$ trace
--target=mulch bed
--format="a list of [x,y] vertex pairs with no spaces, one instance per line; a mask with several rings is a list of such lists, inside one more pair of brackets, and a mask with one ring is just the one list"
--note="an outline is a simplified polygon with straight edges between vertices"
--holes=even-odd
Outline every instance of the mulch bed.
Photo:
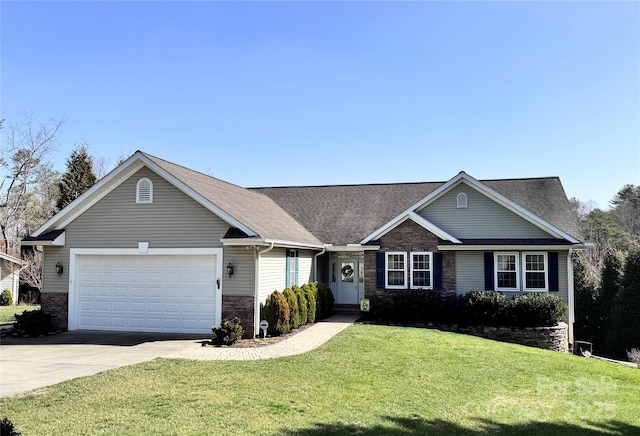
[[279,336],[271,337],[273,336],[268,336],[265,338],[258,338],[242,339],[238,341],[234,344],[230,346],[220,346],[226,348],[249,348],[260,347],[268,345],[274,344],[288,338],[293,336],[301,332],[314,325],[315,324],[306,324],[295,329],[286,334]]

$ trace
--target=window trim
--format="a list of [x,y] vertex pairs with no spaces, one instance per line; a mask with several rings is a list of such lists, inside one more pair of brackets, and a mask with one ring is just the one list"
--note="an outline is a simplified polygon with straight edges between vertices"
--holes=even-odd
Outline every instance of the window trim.
[[[520,291],[520,266],[519,264],[520,256],[518,252],[494,252],[494,286],[496,291]],[[512,272],[510,271],[503,271],[499,270],[498,256],[506,256],[514,256],[515,262],[516,286],[513,288],[499,287],[498,274],[501,272]]]
[[[522,252],[522,267],[523,281],[522,286],[523,292],[549,292],[549,267],[548,252],[530,252]],[[526,255],[542,255],[544,260],[544,266],[545,288],[527,288],[527,272],[541,272],[539,271],[528,271],[526,268]]]
[[[407,289],[407,252],[385,252],[385,288],[390,289]],[[404,269],[389,269],[389,257],[393,255],[399,255],[403,256],[404,262]],[[389,285],[389,271],[403,271],[403,285]]]
[[[136,204],[152,204],[153,202],[153,183],[149,178],[145,177],[139,179],[136,185]],[[140,187],[142,183],[147,182],[149,185],[149,201],[144,200],[146,201],[141,200],[140,195]]]
[[[410,252],[409,260],[410,274],[410,289],[434,290],[434,273],[433,252],[428,252],[420,251],[418,252]],[[414,255],[427,255],[429,259],[429,269],[416,269],[415,271],[429,271],[430,279],[430,286],[420,286],[414,285],[414,259],[413,260]]]
[[299,253],[297,249],[286,249],[285,280],[285,287],[289,288],[294,285],[298,286],[299,274]]

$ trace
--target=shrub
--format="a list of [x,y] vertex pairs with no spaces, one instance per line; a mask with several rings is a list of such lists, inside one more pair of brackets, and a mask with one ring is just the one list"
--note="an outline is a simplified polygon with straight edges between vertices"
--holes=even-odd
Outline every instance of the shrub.
[[7,288],[8,289],[4,289],[0,295],[0,306],[8,306],[13,305],[13,297],[11,291]]
[[271,295],[268,296],[263,307],[263,313],[262,318],[268,321],[269,325],[267,332],[269,335],[276,336],[290,332],[290,326],[289,322],[290,318],[290,308],[283,294],[275,290]]
[[636,348],[632,348],[630,351],[627,351],[627,354],[629,361],[636,363],[638,368],[640,368],[640,349]]
[[290,311],[290,315],[289,322],[291,329],[297,329],[300,325],[300,316],[298,303],[297,298],[294,291],[290,288],[284,288],[283,294],[289,306]]
[[495,291],[473,291],[464,295],[462,302],[463,307],[459,323],[471,325],[496,325],[505,324],[506,318],[506,311],[511,301],[505,296]]
[[21,314],[14,315],[15,320],[14,327],[19,330],[23,330],[28,336],[36,336],[45,335],[54,330],[54,328],[50,314],[46,313],[41,309],[30,311],[25,311]]
[[505,321],[509,325],[523,327],[539,327],[556,325],[567,312],[567,306],[564,302],[554,295],[543,293],[532,293],[518,296],[512,300],[506,310],[507,314]]
[[305,295],[305,291],[301,288],[293,284],[292,289],[297,299],[299,316],[300,318],[300,325],[305,325],[308,321],[308,305],[307,300]]
[[14,424],[9,420],[8,420],[5,416],[0,423],[0,435],[5,436],[21,436],[21,433],[15,429]]
[[321,283],[315,282],[318,290],[318,301],[320,301],[320,309],[318,315],[319,319],[323,319],[331,315],[333,308],[335,300],[331,290],[329,286],[325,283]]
[[307,284],[303,284],[301,289],[304,291],[307,304],[307,323],[313,323],[316,321],[317,309],[317,296],[318,292],[315,283],[309,283]]
[[219,327],[212,327],[212,331],[214,336],[211,342],[214,345],[232,345],[240,339],[241,339],[244,332],[243,328],[238,317],[235,317],[230,320],[223,320]]

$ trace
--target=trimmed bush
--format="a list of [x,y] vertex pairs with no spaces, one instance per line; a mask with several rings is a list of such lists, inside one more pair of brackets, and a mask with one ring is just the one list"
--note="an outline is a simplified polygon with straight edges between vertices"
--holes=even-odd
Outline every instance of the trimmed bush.
[[316,321],[317,309],[317,288],[314,283],[306,283],[308,284],[303,284],[301,289],[304,291],[307,304],[307,323],[313,323]]
[[400,291],[393,293],[390,297],[374,296],[370,297],[370,311],[367,318],[372,320],[405,323],[423,323],[467,325],[472,326],[480,325],[491,326],[507,325],[517,327],[540,327],[556,325],[566,313],[567,305],[555,295],[540,293],[523,294],[511,299],[495,291],[475,291],[459,296],[454,294],[444,296],[432,291]]
[[54,328],[50,314],[46,313],[41,309],[30,311],[25,311],[21,314],[14,315],[15,320],[14,327],[19,330],[23,330],[28,336],[37,336],[49,334]]
[[318,290],[318,301],[320,302],[319,306],[319,312],[317,315],[319,319],[323,319],[331,315],[333,309],[334,303],[334,297],[330,288],[327,284],[315,282]]
[[12,422],[5,417],[0,423],[0,435],[5,436],[21,436],[21,433],[17,430]]
[[505,324],[507,307],[510,305],[510,299],[496,291],[473,291],[464,295],[462,301],[463,311],[461,318],[458,323],[470,325],[485,325],[492,326]]
[[523,327],[543,327],[556,325],[567,312],[568,307],[563,301],[554,295],[543,293],[533,293],[516,296],[510,303],[506,310],[507,314],[505,321],[508,325]]
[[11,291],[7,288],[8,289],[4,289],[0,295],[0,306],[8,306],[13,305],[13,297]]
[[300,318],[300,325],[305,325],[308,321],[308,311],[307,300],[305,295],[305,291],[304,291],[299,287],[293,284],[292,289],[297,299],[299,316]]
[[223,320],[220,327],[212,327],[212,331],[214,336],[211,342],[214,345],[225,345],[229,346],[241,339],[244,332],[243,328],[238,317],[235,317],[230,320]]
[[297,297],[294,291],[290,288],[286,288],[283,290],[283,294],[289,306],[290,312],[289,324],[291,329],[297,329],[300,325],[300,316],[298,302]]
[[268,296],[263,307],[263,311],[262,318],[268,321],[269,325],[267,333],[272,336],[277,336],[290,332],[290,308],[283,294],[275,290],[271,295]]

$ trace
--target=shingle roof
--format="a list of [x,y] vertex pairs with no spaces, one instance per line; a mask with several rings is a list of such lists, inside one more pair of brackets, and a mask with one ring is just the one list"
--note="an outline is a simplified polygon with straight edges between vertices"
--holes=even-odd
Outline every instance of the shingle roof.
[[294,242],[313,245],[322,245],[322,242],[305,228],[270,198],[262,193],[246,189],[167,161],[151,155],[140,152],[146,157],[215,205],[255,232],[262,238]]
[[[270,197],[323,242],[341,245],[359,242],[444,184],[445,182],[413,183],[291,187],[250,188],[255,192],[262,193]],[[559,177],[547,178],[489,180],[482,183],[571,236],[580,239],[577,225]]]

